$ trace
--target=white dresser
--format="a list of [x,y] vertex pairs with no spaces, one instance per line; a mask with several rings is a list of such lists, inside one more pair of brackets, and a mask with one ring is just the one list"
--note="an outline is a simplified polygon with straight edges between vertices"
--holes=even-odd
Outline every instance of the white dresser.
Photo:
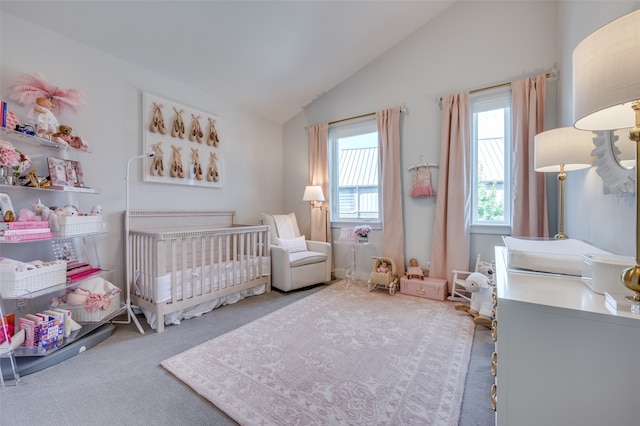
[[593,292],[579,279],[509,271],[506,265],[506,247],[496,247],[496,280],[497,302],[493,335],[496,345],[494,357],[496,426],[577,426],[636,426],[640,425],[640,314],[611,312],[605,305],[604,297]]

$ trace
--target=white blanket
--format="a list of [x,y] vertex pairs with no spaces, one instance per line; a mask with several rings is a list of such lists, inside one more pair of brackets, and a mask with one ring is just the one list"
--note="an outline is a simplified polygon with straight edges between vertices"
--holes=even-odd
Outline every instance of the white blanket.
[[[205,266],[204,271],[199,267],[194,269],[190,268],[184,271],[177,271],[173,274],[177,300],[183,300],[183,281],[186,281],[186,299],[193,297],[195,291],[196,295],[210,292],[259,278],[260,270],[260,259],[262,264],[261,272],[263,277],[270,274],[270,257],[254,258],[249,257],[238,261],[223,262],[221,269],[219,264],[214,264],[213,267]],[[181,320],[199,316],[220,306],[234,303],[246,297],[264,293],[266,289],[265,284],[258,284],[257,286],[187,308],[166,314],[164,320],[165,325],[179,324]],[[156,278],[153,290],[153,299],[157,304],[172,301],[172,274],[168,273]],[[141,309],[152,329],[156,329],[158,319],[156,314],[145,309]],[[140,288],[137,281],[141,278],[140,271],[135,271],[135,292],[140,296]]]

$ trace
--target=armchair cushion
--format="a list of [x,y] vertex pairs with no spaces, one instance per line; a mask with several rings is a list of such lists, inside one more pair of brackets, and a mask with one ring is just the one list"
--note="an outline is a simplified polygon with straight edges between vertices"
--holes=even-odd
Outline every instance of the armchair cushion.
[[294,253],[303,251],[307,251],[307,245],[305,240],[305,236],[301,236],[291,239],[279,238],[275,238],[275,244],[282,247],[286,249],[291,253]]
[[320,262],[325,262],[327,259],[327,255],[322,253],[309,251],[300,251],[302,252],[290,253],[289,259],[291,267],[296,267],[310,264],[314,264]]
[[[262,214],[262,223],[270,226],[272,232],[274,237],[285,238],[293,238],[301,236],[297,223],[297,221],[294,211],[286,215],[280,215]],[[280,226],[277,225],[279,221]]]

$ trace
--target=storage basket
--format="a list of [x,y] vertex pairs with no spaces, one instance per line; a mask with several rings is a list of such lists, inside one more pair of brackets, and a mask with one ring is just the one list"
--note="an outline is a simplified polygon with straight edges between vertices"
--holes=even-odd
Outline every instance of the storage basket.
[[64,260],[57,260],[39,268],[19,272],[3,270],[0,273],[0,294],[5,298],[14,298],[19,297],[28,298],[38,296],[38,292],[45,290],[49,292],[55,291],[57,285],[63,290],[66,286],[66,270],[67,262]]
[[104,223],[102,220],[102,216],[61,216],[59,220],[60,229],[54,233],[56,238],[76,236],[81,235],[98,233],[104,231]]
[[119,292],[111,298],[111,302],[108,308],[104,310],[102,309],[98,309],[92,312],[88,312],[83,305],[78,306],[64,305],[57,306],[60,308],[71,310],[72,314],[72,319],[79,323],[98,322],[103,320],[120,308],[121,302],[121,296]]

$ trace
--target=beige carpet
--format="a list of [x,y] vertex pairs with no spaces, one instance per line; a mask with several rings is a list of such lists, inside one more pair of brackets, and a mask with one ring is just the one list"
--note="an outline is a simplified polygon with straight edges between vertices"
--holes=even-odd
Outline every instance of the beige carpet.
[[233,331],[163,361],[162,366],[242,425],[458,425],[462,397],[473,337],[474,326],[468,315],[454,310],[452,304],[398,294],[391,296],[382,289],[369,293],[364,285],[352,285],[346,290],[343,281],[329,287]]

